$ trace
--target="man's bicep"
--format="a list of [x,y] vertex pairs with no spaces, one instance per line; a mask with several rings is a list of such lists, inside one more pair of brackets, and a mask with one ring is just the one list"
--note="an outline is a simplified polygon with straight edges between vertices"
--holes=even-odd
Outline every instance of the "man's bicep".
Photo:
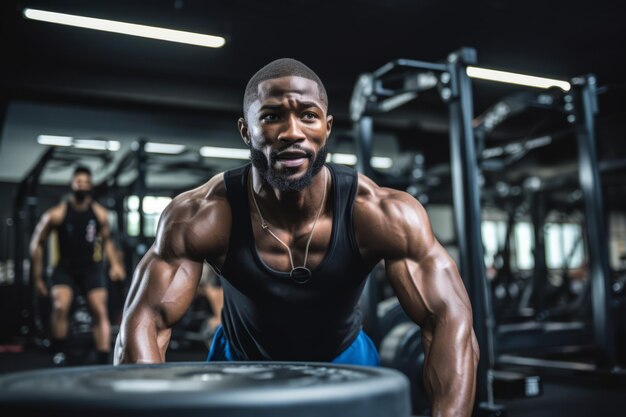
[[470,309],[469,299],[464,285],[455,262],[442,245],[436,242],[425,258],[420,263],[425,284],[427,296],[431,299],[432,309],[437,316],[442,314],[453,315],[459,314],[464,315],[468,313]]
[[444,316],[471,314],[468,297],[456,266],[454,262],[443,247],[436,240],[423,256],[410,255],[406,258],[386,260],[387,275],[404,309],[414,321],[423,326],[429,324],[429,319],[440,318]]
[[410,258],[403,258],[399,259],[385,259],[386,275],[402,307],[412,320],[421,326],[425,325],[430,313],[424,295],[425,290],[423,286],[422,276],[419,264]]
[[52,227],[52,220],[50,212],[46,211],[42,216],[36,226],[31,237],[30,248],[32,252],[35,248],[44,243],[48,236]]
[[212,260],[222,251],[224,239],[220,238],[221,223],[214,219],[221,212],[218,205],[196,197],[189,192],[176,197],[164,210],[158,224],[155,242],[138,266],[134,276],[130,296],[142,299],[141,305],[157,312],[164,326],[168,327],[180,319],[193,300],[201,275],[204,260]]
[[202,269],[202,263],[184,258],[166,259],[159,255],[153,246],[146,254],[135,271],[127,305],[127,314],[137,314],[141,316],[148,314],[153,316],[159,328],[169,328],[181,318],[193,300],[194,294],[200,278]]
[[109,222],[109,214],[108,210],[99,204],[94,202],[93,208],[96,215],[97,221],[98,221],[99,233],[104,242],[110,241],[111,236],[111,228]]

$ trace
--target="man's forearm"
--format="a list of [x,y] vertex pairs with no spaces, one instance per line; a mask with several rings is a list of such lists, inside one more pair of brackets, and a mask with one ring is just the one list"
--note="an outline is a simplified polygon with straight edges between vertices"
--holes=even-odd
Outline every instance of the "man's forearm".
[[42,279],[43,265],[43,251],[41,245],[37,245],[32,251],[31,255],[32,269],[32,275],[35,280]]
[[165,361],[165,354],[169,340],[170,330],[158,331],[154,321],[148,321],[141,323],[134,323],[130,322],[122,323],[116,342],[114,353],[114,364],[131,363],[161,363]]
[[424,370],[424,382],[431,397],[432,417],[464,416],[470,417],[472,411],[475,393],[476,373],[478,355],[473,342],[474,334],[470,324],[459,325],[450,320],[440,320],[433,333],[432,343],[429,347]]
[[104,250],[109,263],[116,266],[121,267],[121,262],[118,257],[116,251],[115,245],[113,243],[110,239],[107,239],[104,243]]

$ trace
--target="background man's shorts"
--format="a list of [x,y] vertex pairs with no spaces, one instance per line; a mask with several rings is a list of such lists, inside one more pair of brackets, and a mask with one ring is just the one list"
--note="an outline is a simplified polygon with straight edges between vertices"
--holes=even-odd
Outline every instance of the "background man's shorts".
[[49,280],[49,287],[52,287],[56,285],[69,285],[74,291],[78,291],[85,294],[94,289],[101,288],[106,288],[106,282],[101,263],[90,266],[81,268],[69,268],[61,266],[57,266]]

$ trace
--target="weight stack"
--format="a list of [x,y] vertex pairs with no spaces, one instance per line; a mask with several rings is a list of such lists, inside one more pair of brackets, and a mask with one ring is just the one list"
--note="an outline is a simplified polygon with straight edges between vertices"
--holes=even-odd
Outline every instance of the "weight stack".
[[313,363],[267,362],[214,362],[210,363],[183,363],[148,365],[97,366],[39,370],[9,374],[0,378],[0,409],[3,417],[34,416],[66,417],[76,415],[92,417],[134,416],[167,417],[256,417],[261,416],[284,417],[410,417],[409,382],[401,373],[388,369]]

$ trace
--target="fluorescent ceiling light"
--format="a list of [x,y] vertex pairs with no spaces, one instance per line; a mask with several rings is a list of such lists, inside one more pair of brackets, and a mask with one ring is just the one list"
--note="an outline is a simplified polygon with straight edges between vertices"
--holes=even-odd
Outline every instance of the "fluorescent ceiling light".
[[160,215],[173,198],[161,196],[145,196],[142,201],[144,213],[155,214]]
[[393,165],[393,161],[391,158],[385,157],[372,157],[371,159],[371,163],[372,167],[376,168],[385,169],[391,168]]
[[548,89],[546,88],[557,87],[565,91],[569,91],[571,87],[570,83],[564,81],[515,73],[482,68],[469,66],[467,68],[467,75],[472,78],[480,79],[526,86]]
[[55,146],[65,146],[67,147],[72,145],[73,138],[65,136],[43,135],[39,135],[37,138],[37,142],[42,145]]
[[199,153],[204,157],[220,158],[231,159],[243,159],[241,160],[249,159],[250,153],[249,149],[228,148],[214,147],[209,146],[205,146],[200,148]]
[[[357,165],[357,156],[353,154],[334,153],[330,153],[327,158],[327,162],[332,162],[345,165]],[[372,168],[387,169],[393,167],[393,159],[386,157],[372,157],[370,161]]]
[[23,12],[24,16],[29,19],[71,26],[141,37],[214,48],[221,48],[225,43],[225,39],[222,37],[197,33],[175,30],[143,25],[75,15],[25,8]]
[[72,144],[75,148],[95,150],[101,150],[118,151],[120,148],[120,143],[119,141],[92,139],[74,139]]
[[172,154],[180,154],[186,149],[186,145],[164,143],[146,142],[144,148],[144,150],[149,153]]
[[327,161],[329,160],[335,163],[346,165],[354,165],[357,163],[357,159],[356,155],[350,154],[337,153],[333,153],[328,156]]
[[120,142],[111,140],[89,139],[76,139],[72,137],[65,136],[45,135],[39,135],[37,138],[37,142],[42,145],[54,146],[73,147],[83,149],[101,150],[118,151],[120,148]]

